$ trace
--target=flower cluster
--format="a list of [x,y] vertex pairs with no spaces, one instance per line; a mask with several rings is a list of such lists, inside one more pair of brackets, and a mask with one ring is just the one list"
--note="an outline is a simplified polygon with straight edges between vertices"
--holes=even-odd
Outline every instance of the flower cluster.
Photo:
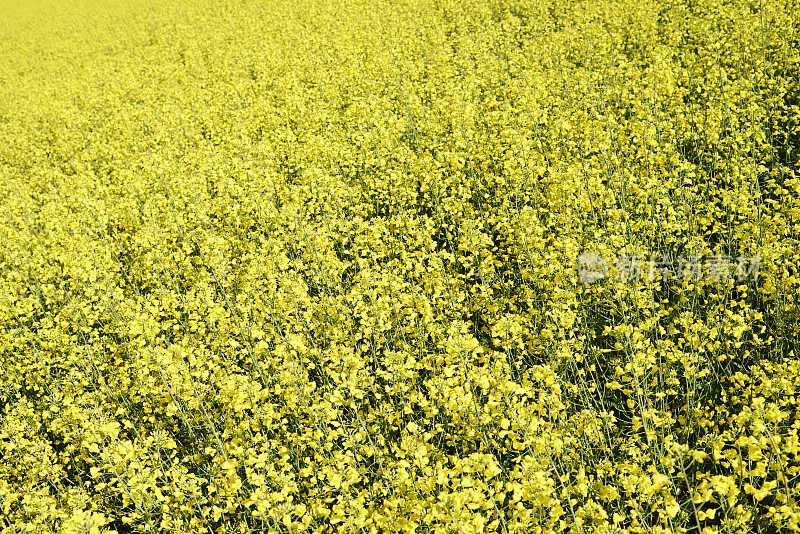
[[[0,533],[253,532],[288,533],[732,533],[800,531],[800,308],[800,170],[800,6],[796,0],[596,0],[351,0],[8,2],[0,15]],[[613,264],[587,284],[576,261],[585,250],[597,258],[728,258],[758,258],[757,276],[653,276],[624,281]]]

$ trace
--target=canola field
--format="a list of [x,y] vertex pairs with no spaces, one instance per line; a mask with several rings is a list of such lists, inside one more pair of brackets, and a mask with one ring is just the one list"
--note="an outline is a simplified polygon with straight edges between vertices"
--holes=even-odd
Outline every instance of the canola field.
[[764,534],[800,531],[800,168],[800,2],[788,0],[0,0],[0,533],[383,533]]

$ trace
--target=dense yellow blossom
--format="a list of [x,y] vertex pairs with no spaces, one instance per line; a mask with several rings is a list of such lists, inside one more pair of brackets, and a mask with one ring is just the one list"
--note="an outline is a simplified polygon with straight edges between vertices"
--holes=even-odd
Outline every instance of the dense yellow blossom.
[[[0,0],[0,532],[483,533],[732,533],[800,531],[800,354],[800,230],[800,4],[795,0],[512,0],[168,1]],[[578,258],[605,269],[586,283]],[[675,274],[667,277],[663,263],[694,258]],[[759,258],[757,271],[739,260]]]

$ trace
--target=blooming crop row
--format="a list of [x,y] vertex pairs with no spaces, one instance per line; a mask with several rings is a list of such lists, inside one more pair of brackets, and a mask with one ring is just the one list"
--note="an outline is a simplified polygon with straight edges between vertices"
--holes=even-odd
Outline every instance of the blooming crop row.
[[[797,152],[800,135],[800,4],[795,0],[397,0],[3,1],[0,17],[0,532],[536,533],[762,533],[800,530],[800,309],[800,175]],[[577,259],[585,251],[598,258],[760,257],[758,277],[713,276],[633,278],[580,278]]]

